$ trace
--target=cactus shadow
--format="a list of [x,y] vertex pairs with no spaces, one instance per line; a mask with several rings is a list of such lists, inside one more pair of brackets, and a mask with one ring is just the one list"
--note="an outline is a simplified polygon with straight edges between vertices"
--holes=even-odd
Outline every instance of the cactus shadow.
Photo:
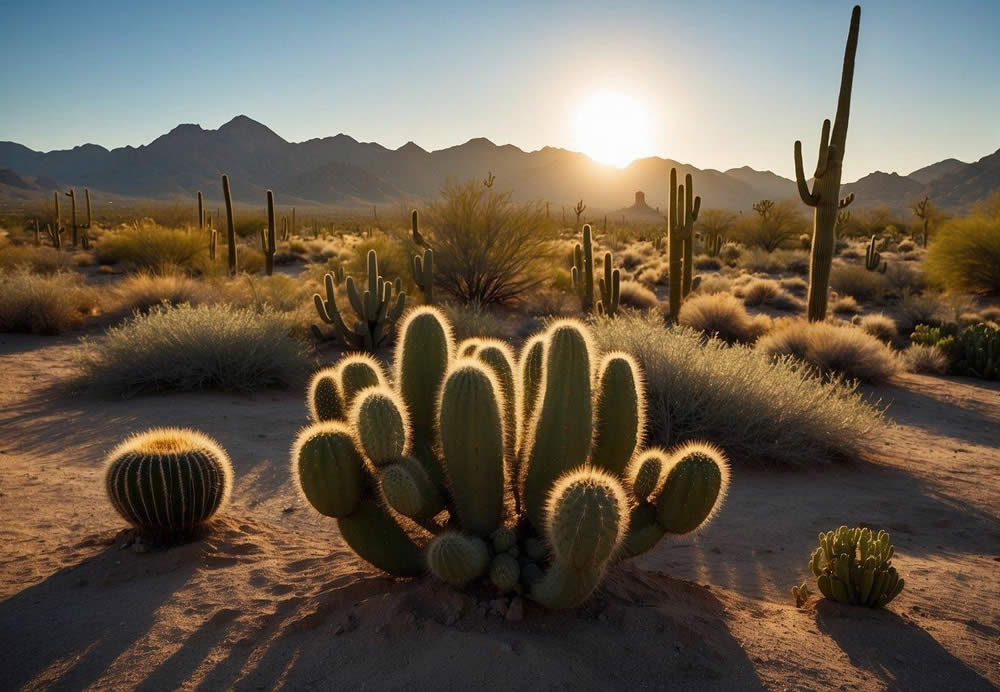
[[815,618],[819,630],[830,637],[849,658],[853,666],[869,671],[881,680],[891,689],[935,689],[994,690],[994,686],[965,663],[950,653],[930,634],[914,622],[887,609],[874,610],[853,606],[846,606],[824,599],[816,603]]

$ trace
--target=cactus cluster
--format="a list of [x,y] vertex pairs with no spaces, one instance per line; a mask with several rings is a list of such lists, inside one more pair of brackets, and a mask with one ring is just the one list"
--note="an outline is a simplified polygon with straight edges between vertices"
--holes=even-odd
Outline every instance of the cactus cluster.
[[676,324],[683,300],[695,286],[693,278],[693,228],[700,210],[701,198],[693,195],[693,180],[691,174],[687,174],[684,185],[678,186],[676,169],[672,168],[670,174],[669,208],[668,215],[669,291],[670,319]]
[[794,143],[794,159],[797,185],[800,197],[805,204],[814,208],[814,223],[811,247],[807,312],[809,321],[823,321],[826,317],[830,277],[835,246],[835,233],[839,212],[853,202],[853,192],[841,200],[839,196],[849,117],[851,95],[860,22],[860,6],[854,6],[846,47],[837,109],[832,131],[830,120],[825,120],[822,127],[817,166],[813,175],[813,185],[811,191],[804,172],[800,140]]
[[962,328],[955,324],[944,324],[940,326],[917,325],[910,338],[914,343],[938,347],[945,355],[949,364],[949,370],[955,374],[970,376],[988,380],[1000,380],[1000,327],[994,323],[985,322]]
[[603,260],[604,276],[598,280],[601,299],[594,303],[594,278],[592,229],[590,223],[583,226],[583,243],[577,243],[574,249],[571,273],[572,285],[581,302],[581,310],[586,313],[595,312],[600,315],[616,316],[619,309],[621,270],[612,268],[612,253],[606,252]]
[[[378,274],[377,251],[369,250],[367,258],[368,267],[367,288],[363,293],[359,292],[353,277],[347,276],[345,284],[348,298],[358,320],[351,327],[345,323],[337,306],[334,276],[329,273],[324,276],[326,300],[319,294],[314,294],[314,301],[318,315],[326,323],[334,326],[336,335],[348,349],[373,352],[390,336],[393,327],[405,308],[406,293],[401,290],[401,280],[397,278],[394,284]],[[321,330],[314,325],[313,332],[319,341],[325,338]]]
[[589,598],[613,561],[643,553],[667,533],[688,533],[703,525],[722,502],[728,481],[728,464],[718,449],[706,444],[689,444],[671,454],[656,449],[640,450],[645,428],[643,384],[638,365],[625,353],[609,353],[598,361],[586,326],[574,320],[560,320],[526,343],[519,359],[506,343],[472,338],[455,346],[449,322],[434,306],[411,309],[401,326],[395,350],[391,383],[371,356],[352,355],[315,375],[309,388],[312,424],[301,432],[292,452],[292,471],[303,496],[319,513],[336,518],[343,538],[366,562],[401,578],[429,573],[455,587],[486,580],[502,593],[519,592],[552,609],[572,607]]
[[184,536],[193,532],[226,504],[232,483],[232,468],[227,454],[216,441],[194,430],[170,428],[154,428],[126,439],[109,454],[105,468],[105,486],[108,498],[116,511],[131,524],[161,537]]
[[[892,601],[904,588],[904,582],[891,563],[895,548],[889,543],[889,536],[884,530],[874,534],[870,528],[850,528],[841,525],[837,530],[819,534],[819,547],[811,554],[810,567],[820,591],[824,597],[846,605],[859,605],[879,609]],[[792,589],[798,605],[808,597],[809,590],[807,584]]]
[[[433,304],[433,287],[434,283],[433,250],[426,246],[422,257],[416,254],[412,259],[411,269],[414,282],[424,295],[424,304]],[[419,217],[418,212],[415,208],[411,213],[411,228],[414,241],[418,246],[425,246],[426,244],[419,230]]]
[[868,271],[877,271],[884,274],[887,269],[887,262],[881,261],[881,255],[876,246],[876,236],[872,235],[869,243],[866,248],[865,267]]

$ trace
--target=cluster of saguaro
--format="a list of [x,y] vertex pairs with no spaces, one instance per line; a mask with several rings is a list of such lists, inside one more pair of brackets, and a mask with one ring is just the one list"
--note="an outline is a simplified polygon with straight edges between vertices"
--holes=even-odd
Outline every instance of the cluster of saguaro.
[[222,175],[223,192],[226,206],[227,222],[228,266],[229,276],[235,276],[238,272],[237,236],[236,232],[231,190],[228,175]]
[[[314,301],[318,315],[326,323],[334,326],[336,335],[348,349],[362,349],[373,352],[390,336],[393,326],[402,314],[405,306],[406,295],[401,288],[401,281],[398,277],[394,283],[379,275],[376,250],[370,250],[367,255],[368,273],[367,279],[368,287],[363,293],[359,292],[353,277],[348,276],[345,283],[348,299],[358,319],[353,326],[348,326],[344,321],[337,306],[334,277],[330,272],[324,276],[326,300],[319,294],[314,294]],[[313,333],[320,341],[325,338],[321,330],[314,324]],[[394,287],[396,296],[393,301]]]
[[232,468],[227,454],[216,441],[201,433],[189,429],[155,428],[126,439],[109,454],[105,468],[105,486],[108,497],[115,510],[131,524],[163,537],[189,534],[226,504],[232,483]]
[[[895,551],[885,530],[875,535],[870,528],[850,528],[842,526],[836,530],[819,534],[819,546],[812,554],[809,567],[816,578],[818,589],[827,598],[848,605],[861,605],[873,608],[883,607],[896,597],[904,588],[904,582],[890,562]],[[797,599],[804,590],[808,592],[804,585],[793,590]]]
[[725,240],[721,233],[714,233],[706,236],[704,240],[704,248],[707,255],[711,257],[717,257],[720,253]]
[[872,235],[869,243],[866,248],[865,267],[868,271],[877,271],[881,273],[885,273],[887,269],[887,262],[881,261],[881,255],[876,246],[876,236]]
[[604,267],[603,277],[598,281],[601,299],[594,303],[594,280],[592,228],[589,223],[583,226],[583,242],[575,245],[571,273],[572,285],[581,302],[581,309],[586,313],[596,311],[599,315],[616,316],[619,306],[621,274],[620,269],[612,269],[612,253],[605,252],[603,263]]
[[678,186],[676,168],[671,168],[668,208],[669,293],[670,319],[676,324],[682,301],[693,288],[693,227],[700,211],[701,197],[693,195],[693,182],[691,174],[686,175],[684,185]]
[[[414,282],[424,295],[424,304],[433,304],[434,267],[433,262],[433,249],[425,247],[422,257],[418,255],[413,256],[412,260],[411,269]],[[425,246],[426,244],[419,230],[419,217],[418,212],[415,208],[411,213],[411,229],[414,242],[419,246]]]
[[835,231],[839,211],[853,202],[853,193],[841,200],[839,196],[849,117],[851,95],[860,21],[860,6],[854,6],[845,53],[837,110],[832,130],[829,119],[824,121],[821,134],[817,166],[813,176],[813,185],[811,191],[804,172],[800,140],[794,143],[794,156],[797,185],[800,197],[805,204],[814,208],[814,226],[811,246],[807,314],[809,321],[822,321],[826,317],[830,277],[835,246]]
[[648,551],[665,533],[687,533],[703,525],[720,505],[728,484],[728,465],[720,451],[707,444],[687,444],[673,453],[640,449],[645,427],[641,372],[631,357],[623,353],[595,354],[586,325],[574,320],[561,320],[527,342],[519,359],[504,341],[471,339],[455,346],[449,322],[433,306],[421,306],[407,314],[396,346],[391,384],[373,357],[353,354],[314,376],[308,394],[313,423],[302,431],[292,450],[292,471],[303,496],[320,513],[337,519],[341,535],[356,553],[375,567],[400,577],[430,574],[456,587],[486,579],[501,592],[519,592],[551,608],[572,607],[589,598],[614,560]]

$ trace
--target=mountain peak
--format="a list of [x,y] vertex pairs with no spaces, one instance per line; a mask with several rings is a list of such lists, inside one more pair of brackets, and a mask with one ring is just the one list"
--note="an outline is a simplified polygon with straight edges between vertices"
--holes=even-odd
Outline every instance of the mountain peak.
[[426,154],[427,152],[421,147],[415,143],[411,140],[406,143],[397,149],[396,151],[402,153],[417,153]]

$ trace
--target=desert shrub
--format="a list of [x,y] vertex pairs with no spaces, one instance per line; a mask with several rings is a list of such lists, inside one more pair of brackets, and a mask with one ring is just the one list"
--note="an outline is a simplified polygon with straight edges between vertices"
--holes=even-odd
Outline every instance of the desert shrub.
[[740,256],[738,266],[751,272],[760,273],[778,274],[786,270],[786,265],[782,256],[765,250],[758,247],[751,247]]
[[[209,241],[206,233],[194,230],[165,228],[151,223],[147,223],[112,233],[104,233],[96,245],[95,254],[100,264],[123,264],[131,270],[165,273],[179,269],[191,273],[204,273],[210,269],[209,250]],[[221,262],[225,262],[226,250],[220,239],[218,251]]]
[[750,306],[757,306],[771,301],[781,293],[781,289],[776,281],[769,279],[754,279],[739,291],[745,305]]
[[616,256],[622,267],[628,271],[635,271],[647,258],[641,253],[631,248]]
[[792,241],[796,241],[808,223],[802,213],[800,204],[792,200],[786,200],[774,204],[766,219],[758,215],[743,217],[735,223],[731,234],[748,247],[757,247],[769,252],[773,251]]
[[693,265],[694,269],[701,271],[716,271],[721,269],[723,265],[722,261],[718,257],[714,257],[706,255],[699,255],[694,258]]
[[951,219],[939,227],[928,249],[924,265],[928,278],[952,291],[970,293],[993,294],[1000,293],[1000,218],[990,218],[981,214],[969,217]]
[[899,262],[891,262],[886,264],[886,271],[883,275],[886,286],[890,293],[897,296],[901,296],[907,291],[920,291],[924,289],[926,284],[923,274],[919,270],[908,264]]
[[98,300],[96,292],[84,284],[83,277],[75,274],[61,273],[42,275],[31,273],[25,266],[11,271],[0,269],[0,332],[9,332],[43,334],[57,334],[79,325],[85,316],[97,307]]
[[5,269],[9,270],[19,267],[27,267],[31,272],[49,274],[68,269],[72,266],[71,257],[68,253],[59,251],[54,248],[45,246],[38,247],[31,245],[5,245],[0,250],[0,270]]
[[854,326],[834,324],[829,322],[807,322],[803,320],[790,320],[776,326],[770,333],[759,340],[756,348],[761,352],[773,357],[791,356],[808,364],[824,376],[841,376],[871,383],[884,382],[898,370],[898,362],[896,356],[885,344]]
[[727,265],[734,266],[738,263],[744,251],[742,244],[731,242],[726,242],[720,250],[718,257]]
[[121,325],[108,329],[102,340],[83,339],[78,356],[79,384],[96,391],[124,396],[161,391],[183,391],[212,389],[244,392],[267,387],[284,386],[296,381],[311,368],[303,341],[291,336],[287,319],[270,310],[258,311],[226,305],[182,305],[134,315]]
[[792,294],[801,297],[806,295],[808,291],[808,282],[804,279],[800,277],[787,277],[779,280],[779,284],[783,289]]
[[884,294],[886,285],[882,274],[876,271],[868,271],[863,265],[857,264],[834,263],[829,286],[841,294],[850,296],[858,300],[869,301],[879,298]]
[[911,252],[915,250],[915,245],[912,240],[904,239],[897,244],[896,249],[897,252],[904,253]]
[[932,346],[940,350],[948,362],[949,371],[956,374],[991,380],[1000,380],[1000,326],[994,323],[984,323],[962,327],[952,323],[935,327],[919,324],[911,335],[912,341],[916,344]]
[[897,338],[898,334],[896,323],[890,316],[880,313],[862,316],[858,322],[858,326],[867,333],[883,342],[890,343]]
[[429,243],[433,247],[436,282],[444,291],[459,300],[483,305],[500,304],[516,301],[545,281],[546,266],[552,260],[549,243],[554,231],[553,225],[546,222],[544,207],[537,203],[522,205],[514,203],[510,194],[484,187],[478,178],[459,185],[446,185],[442,191],[442,199],[430,205],[425,216],[430,235]]
[[898,322],[899,326],[907,331],[911,330],[919,324],[938,325],[947,319],[948,311],[940,295],[930,292],[925,292],[920,294],[910,291],[904,291],[902,299],[898,306],[900,316]]
[[633,281],[622,281],[620,287],[620,303],[624,306],[645,310],[651,309],[659,307],[659,301],[654,293],[639,282]]
[[642,283],[652,285],[667,285],[669,278],[669,269],[668,262],[661,260],[644,266],[637,274],[637,280]]
[[719,275],[709,275],[703,277],[696,292],[702,294],[708,295],[720,293],[730,293],[733,287],[731,279],[727,277]]
[[841,315],[856,315],[862,310],[853,296],[847,295],[837,295],[830,302],[830,308],[833,313]]
[[506,339],[510,337],[510,328],[506,320],[493,309],[481,306],[474,303],[449,302],[439,306],[448,318],[453,326],[456,342],[467,338],[482,337]]
[[144,272],[127,277],[115,286],[114,293],[117,309],[129,314],[135,311],[145,312],[164,303],[171,305],[186,303],[197,304],[207,299],[209,292],[204,284],[183,274],[154,274]]
[[801,275],[807,275],[809,271],[809,253],[801,250],[797,250],[793,249],[789,250],[779,249],[773,253],[784,265],[786,271]]
[[632,316],[594,320],[594,338],[601,351],[625,350],[634,356],[644,370],[650,443],[670,446],[690,439],[709,438],[725,450],[735,464],[742,466],[776,464],[798,467],[829,462],[834,457],[850,458],[861,453],[871,444],[871,432],[881,424],[882,413],[864,402],[853,386],[816,380],[783,358],[773,361],[748,347],[730,347],[685,328],[665,329],[653,314],[644,317]]
[[915,373],[939,375],[947,371],[949,363],[944,353],[936,346],[914,343],[901,353],[901,360],[906,371]]
[[767,330],[769,323],[766,317],[754,318],[748,314],[743,303],[733,295],[725,293],[694,295],[683,301],[678,318],[680,324],[710,336],[714,336],[727,343],[751,343]]

